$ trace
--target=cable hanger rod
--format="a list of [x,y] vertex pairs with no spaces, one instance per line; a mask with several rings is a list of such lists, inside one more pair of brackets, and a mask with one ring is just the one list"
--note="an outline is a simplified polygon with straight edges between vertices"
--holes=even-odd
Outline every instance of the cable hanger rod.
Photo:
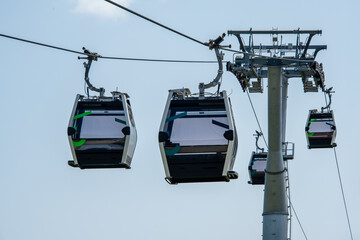
[[208,43],[202,42],[189,36],[182,33],[164,25],[151,19],[140,14],[125,7],[121,5],[110,0],[105,0],[105,1],[126,11],[146,20],[159,26],[175,33],[189,39],[198,43],[205,46],[208,46]]

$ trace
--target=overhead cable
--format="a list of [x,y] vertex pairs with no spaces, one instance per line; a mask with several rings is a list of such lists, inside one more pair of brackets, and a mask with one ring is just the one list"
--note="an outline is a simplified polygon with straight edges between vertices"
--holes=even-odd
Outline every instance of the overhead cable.
[[334,152],[336,163],[338,175],[340,185],[342,194],[343,202],[346,214],[348,226],[351,238],[353,240],[353,236],[350,221],[347,206],[344,191],[341,176],[339,168],[339,166],[336,151],[335,147],[334,149],[333,147],[334,151]]
[[64,48],[54,46],[42,43],[37,42],[24,39],[11,36],[3,34],[0,34],[1,37],[3,37],[15,40],[22,41],[28,43],[42,46],[55,49],[69,52],[84,55],[89,55],[82,52],[72,50]]
[[[257,122],[260,132],[262,132],[263,133],[260,123],[258,119],[257,114],[253,105],[250,95],[248,91],[248,89],[246,89],[247,95],[251,106]],[[268,150],[268,145],[266,140],[264,134],[262,134],[263,139]]]
[[105,1],[126,11],[146,20],[159,26],[175,33],[191,40],[205,46],[208,46],[208,44],[200,41],[182,33],[164,25],[151,19],[140,14],[125,7],[117,3],[110,0],[105,0]]
[[289,202],[292,209],[294,213],[298,223],[299,223],[299,225],[306,240],[308,240],[307,236],[300,221],[293,205],[288,195]]
[[[209,43],[203,42],[200,41],[182,33],[164,25],[149,18],[144,16],[117,3],[110,0],[103,0],[126,11],[137,16],[157,25],[175,33],[189,39],[198,43],[205,46],[209,46]],[[228,51],[252,56],[263,57],[270,59],[274,59],[283,60],[287,58],[280,57],[264,56],[259,54],[251,53],[245,51],[241,51],[233,50],[229,48],[222,46],[218,47],[224,51]],[[307,63],[312,61],[296,59],[290,59],[294,62],[302,62]]]
[[303,234],[305,239],[308,240],[307,236],[299,218],[296,211],[295,212],[295,208],[291,200],[290,185],[289,169],[288,165],[288,161],[285,161],[286,167],[286,171],[287,177],[286,175],[287,185],[287,195],[290,208],[289,207],[290,215],[290,234],[289,239],[292,239],[292,224],[291,220],[292,218],[292,214],[293,212],[299,225]]
[[[338,161],[336,150],[336,148],[333,148],[334,152],[335,159],[337,168],[339,182],[340,184],[342,194],[343,202],[346,214],[349,231],[351,238],[352,240],[353,238],[353,236],[350,221],[347,206],[344,192],[341,175],[340,172]],[[331,102],[331,93],[332,87],[331,87],[324,92],[325,102],[328,107],[324,107],[326,108],[330,108]],[[326,96],[326,94],[329,94],[329,104],[326,97]]]
[[[159,62],[178,63],[218,63],[218,61],[194,60],[180,60],[162,59],[158,59],[138,58],[134,58],[112,57],[102,56],[98,55],[99,58],[116,60],[137,61]],[[90,55],[83,52],[82,52],[69,49],[55,46],[38,42],[25,39],[12,36],[3,34],[0,33],[1,38],[2,37],[7,38],[24,42],[32,44],[64,51],[73,53],[83,55],[89,56]],[[262,56],[262,55],[244,52],[221,47],[222,50],[237,53],[254,56],[263,57],[270,59],[277,59],[282,60],[285,58],[278,57]],[[308,62],[310,61],[304,60],[300,60],[292,59],[292,61],[297,62]],[[107,1],[109,0],[104,0]]]
[[160,59],[155,59],[137,58],[131,58],[113,57],[107,57],[101,56],[99,57],[104,59],[121,60],[138,61],[159,62],[163,62],[176,63],[217,63],[217,61],[195,60],[178,60]]
[[[218,61],[195,60],[181,60],[163,59],[159,59],[139,58],[132,58],[116,57],[112,57],[97,55],[96,57],[105,59],[118,60],[135,61],[156,62],[178,63],[218,63]],[[38,42],[33,41],[21,38],[11,36],[3,34],[0,34],[1,37],[3,37],[28,43],[45,47],[52,48],[58,50],[69,52],[81,55],[92,56],[92,54],[88,54],[83,52],[73,50],[55,46]]]

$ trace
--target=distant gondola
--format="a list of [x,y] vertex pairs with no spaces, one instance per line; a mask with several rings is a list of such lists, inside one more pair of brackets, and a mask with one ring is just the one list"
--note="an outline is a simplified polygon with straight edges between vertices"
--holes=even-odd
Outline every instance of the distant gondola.
[[113,92],[113,97],[101,97],[87,98],[77,95],[68,126],[68,137],[72,153],[74,160],[68,162],[71,167],[78,167],[82,169],[93,168],[125,168],[129,169],[132,159],[136,143],[137,134],[129,100],[126,93]]
[[[256,143],[257,149],[254,153],[253,151],[250,159],[248,168],[250,181],[248,181],[249,184],[256,185],[264,185],[265,183],[265,175],[267,164],[267,159],[268,153],[264,152],[264,148],[260,148],[258,145],[258,140],[262,133],[257,132],[258,134],[256,138]],[[284,142],[283,144],[282,151],[283,159],[284,161],[291,160],[294,158],[294,143],[288,142]]]
[[249,175],[250,179],[249,184],[256,185],[264,185],[265,181],[265,172],[267,161],[267,152],[259,152],[257,153],[253,151],[250,160],[248,169],[249,171]]
[[336,127],[332,109],[331,111],[325,112],[317,112],[317,110],[310,110],[305,129],[306,133],[307,141],[309,149],[314,148],[331,148],[336,146],[335,142],[336,134]]
[[237,136],[230,101],[225,90],[219,96],[203,97],[189,97],[183,92],[175,90],[170,90],[159,132],[159,144],[166,175],[166,180],[171,184],[191,182],[202,182],[225,181],[237,178],[237,173],[232,171],[235,159],[237,147]]

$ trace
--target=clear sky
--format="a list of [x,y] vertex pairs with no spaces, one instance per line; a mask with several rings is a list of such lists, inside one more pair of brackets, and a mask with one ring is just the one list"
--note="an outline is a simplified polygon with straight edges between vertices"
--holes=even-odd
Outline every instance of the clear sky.
[[[164,180],[164,172],[157,140],[157,135],[169,88],[189,87],[195,93],[199,82],[210,82],[217,74],[217,64],[185,64],[118,61],[101,59],[92,65],[90,76],[92,84],[106,88],[107,94],[116,89],[129,94],[138,131],[138,141],[131,169],[82,170],[69,167],[67,163],[71,156],[66,130],[76,94],[83,94],[83,63],[77,59],[78,55],[28,44],[0,37],[0,80],[1,84],[0,105],[1,109],[0,132],[0,240],[7,240],[101,240],[124,239],[128,240],[241,239],[262,239],[263,186],[248,185],[248,162],[255,145],[253,134],[258,128],[248,100],[234,76],[228,72],[224,72],[222,88],[230,93],[239,137],[239,146],[234,170],[239,173],[239,179],[228,183],[213,183],[169,185]],[[355,50],[360,41],[359,18],[360,2],[355,0],[333,1],[289,1],[181,0],[123,0],[124,4],[134,10],[202,41],[208,41],[229,30],[270,30],[274,28],[290,30],[301,29],[323,29],[323,34],[313,38],[313,44],[328,44],[328,50],[319,53],[317,59],[324,64],[327,87],[334,86],[333,107],[338,132],[337,152],[354,239],[360,239],[360,184],[358,146],[360,109],[358,105],[359,87],[357,72],[359,59]],[[215,60],[215,54],[203,46],[154,25],[100,0],[60,0],[56,1],[36,0],[1,0],[0,5],[0,33],[80,51],[83,46],[104,56],[196,60]],[[301,79],[291,79],[289,88],[287,130],[287,141],[295,142],[295,159],[289,163],[292,202],[308,238],[333,240],[350,239],[341,193],[333,149],[307,150],[304,129],[309,110],[325,106],[323,93],[303,93]],[[267,137],[267,93],[251,95],[264,132]],[[292,239],[305,239],[297,221],[293,218]],[[235,36],[227,36],[223,44],[232,44],[235,50],[239,47]],[[232,53],[225,53],[225,60],[232,61]]]

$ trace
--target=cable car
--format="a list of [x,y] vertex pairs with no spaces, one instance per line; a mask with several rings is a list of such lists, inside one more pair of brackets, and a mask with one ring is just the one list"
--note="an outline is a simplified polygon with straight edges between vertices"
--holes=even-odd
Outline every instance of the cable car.
[[137,134],[130,104],[129,97],[126,93],[112,92],[113,96],[109,97],[100,96],[100,97],[89,98],[79,95],[77,95],[69,123],[67,132],[71,150],[74,160],[67,163],[73,167],[78,167],[82,169],[97,168],[125,168],[129,169],[135,149]]
[[310,110],[305,129],[306,133],[307,141],[309,149],[314,148],[331,148],[336,146],[335,140],[336,136],[336,127],[332,109],[327,112],[319,112],[316,110]]
[[[265,172],[267,161],[267,152],[261,151],[263,152],[261,152],[257,150],[256,152],[252,152],[248,168],[250,181],[248,181],[249,184],[256,185],[264,185],[265,183]],[[282,154],[283,152],[283,160],[285,161],[290,160],[294,158],[294,143],[286,142],[283,145]]]
[[237,136],[231,106],[230,100],[227,95],[226,91],[222,91],[218,96],[204,97],[205,96],[191,97],[187,95],[191,92],[187,89],[181,89],[179,90],[170,90],[168,97],[159,132],[159,145],[166,175],[166,181],[171,184],[194,182],[200,182],[229,181],[238,177],[237,173],[233,170],[237,147]]
[[249,168],[248,166],[250,181],[247,183],[254,185],[264,185],[265,181],[265,172],[267,161],[267,152],[252,152],[251,159],[250,157]]
[[[252,153],[249,164],[248,168],[250,181],[248,181],[249,184],[256,185],[264,185],[265,183],[265,175],[267,164],[267,156],[268,156],[267,152],[264,152],[264,148],[260,148],[258,144],[259,138],[259,137],[264,135],[262,134],[264,133],[256,131],[256,134],[254,135],[256,139],[256,151]],[[283,142],[282,147],[282,152],[283,160],[285,161],[290,160],[294,158],[294,143],[288,142]]]
[[265,182],[265,172],[267,161],[267,152],[264,152],[264,148],[259,147],[258,143],[259,141],[260,136],[263,136],[263,133],[255,130],[256,134],[254,134],[256,140],[255,143],[256,147],[256,151],[252,153],[249,164],[248,168],[250,180],[248,183],[254,185],[263,185]]

